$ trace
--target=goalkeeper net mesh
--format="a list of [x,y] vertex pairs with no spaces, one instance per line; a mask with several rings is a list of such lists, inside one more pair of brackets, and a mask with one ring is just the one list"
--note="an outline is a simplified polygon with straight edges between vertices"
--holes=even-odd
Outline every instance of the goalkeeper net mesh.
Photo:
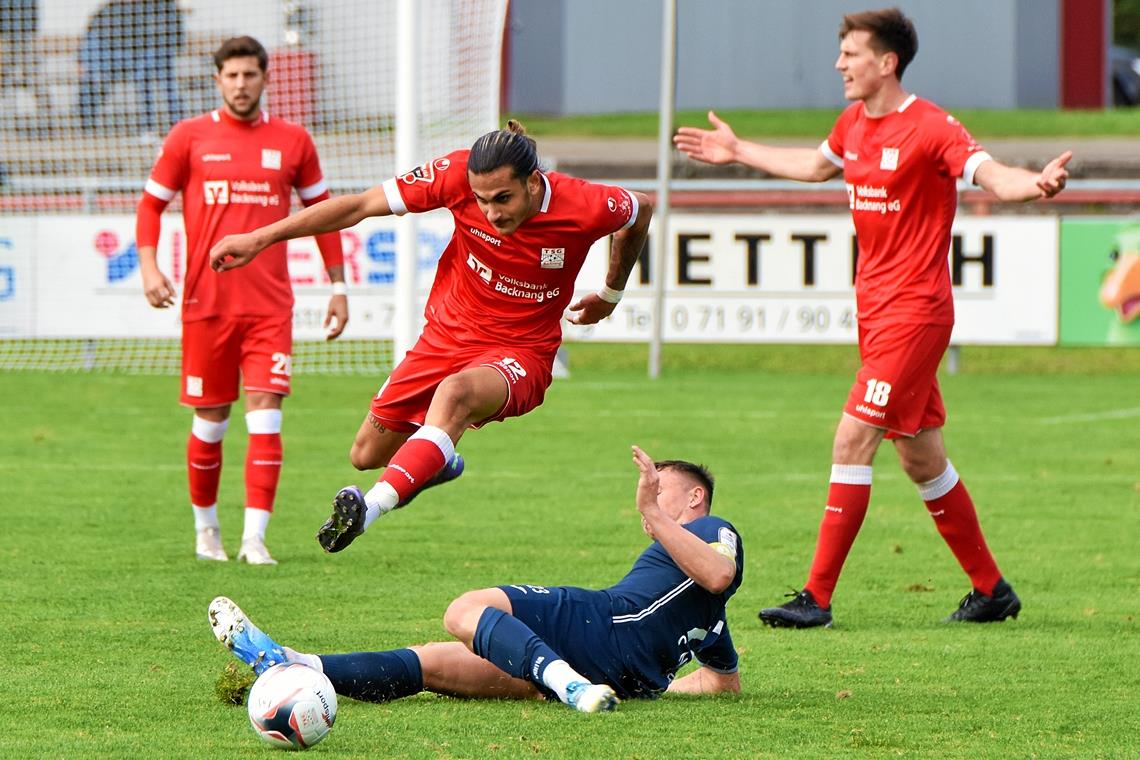
[[[134,241],[134,207],[166,132],[176,121],[220,107],[211,53],[227,38],[248,34],[269,50],[269,83],[261,104],[271,115],[302,123],[313,136],[333,195],[361,191],[412,167],[396,165],[398,13],[413,8],[418,162],[471,144],[478,135],[497,127],[506,0],[194,0],[2,0],[0,17],[0,282],[0,370],[121,371],[140,373],[178,373],[180,361],[178,309],[156,310],[145,304]],[[429,283],[396,283],[394,219],[368,220],[343,234],[350,312],[349,328],[338,341],[325,342],[322,322],[329,294],[313,239],[290,241],[288,257],[297,303],[294,315],[294,371],[300,373],[377,373],[391,369],[395,287],[423,288]],[[159,265],[180,292],[186,248],[179,195],[166,209],[159,249]],[[450,219],[427,216],[417,238],[417,270],[431,270],[450,233]]]

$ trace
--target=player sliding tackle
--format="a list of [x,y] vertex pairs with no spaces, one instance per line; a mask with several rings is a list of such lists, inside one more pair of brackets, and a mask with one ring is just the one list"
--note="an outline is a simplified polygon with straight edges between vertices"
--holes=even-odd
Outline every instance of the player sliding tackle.
[[[458,641],[433,643],[397,650],[343,654],[305,654],[277,643],[252,623],[231,600],[218,596],[209,606],[208,617],[216,638],[258,674],[281,662],[299,662],[326,673],[338,695],[365,701],[389,701],[425,690],[457,696],[503,699],[555,698],[584,713],[612,710],[620,699],[656,696],[664,691],[694,693],[739,692],[738,659],[725,620],[725,605],[742,582],[743,546],[732,524],[710,514],[714,481],[705,467],[678,460],[654,462],[635,445],[632,458],[639,472],[636,500],[644,531],[654,540],[623,579],[607,590],[523,585],[507,585],[468,592],[450,603],[443,624]],[[694,657],[701,667],[674,681],[677,671]]]
[[[447,208],[453,215],[456,230],[442,255],[425,310],[426,325],[417,343],[390,375],[374,399],[351,448],[350,460],[360,471],[386,467],[379,481],[365,493],[355,486],[344,487],[334,498],[333,513],[317,535],[326,552],[341,551],[381,515],[406,504],[425,488],[454,479],[463,473],[464,461],[454,448],[466,429],[525,414],[542,403],[561,336],[560,321],[569,304],[571,322],[591,325],[610,315],[621,298],[630,271],[646,241],[652,210],[646,195],[540,170],[535,142],[512,120],[505,129],[482,135],[469,150],[457,150],[360,194],[338,197],[247,234],[227,236],[210,253],[213,269],[224,271],[249,264],[261,250],[282,240],[347,228],[368,217]],[[593,242],[612,233],[613,237],[605,287],[570,304],[576,277]]]

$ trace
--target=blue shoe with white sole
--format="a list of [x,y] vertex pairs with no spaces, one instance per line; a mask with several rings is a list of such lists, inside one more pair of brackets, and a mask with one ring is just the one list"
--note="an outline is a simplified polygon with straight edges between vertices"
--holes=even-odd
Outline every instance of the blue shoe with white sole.
[[243,611],[232,600],[220,595],[212,601],[208,608],[208,619],[215,637],[238,658],[251,667],[258,676],[272,666],[287,662],[288,658],[282,647],[250,621]]

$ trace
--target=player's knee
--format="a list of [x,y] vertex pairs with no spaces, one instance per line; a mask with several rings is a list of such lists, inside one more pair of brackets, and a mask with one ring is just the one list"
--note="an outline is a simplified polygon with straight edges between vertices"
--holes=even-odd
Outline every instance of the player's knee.
[[945,463],[940,463],[936,461],[921,459],[904,459],[900,460],[904,471],[913,482],[920,484],[929,482],[939,477],[945,469]]
[[474,635],[478,620],[485,605],[478,603],[471,592],[467,592],[451,602],[444,615],[444,626],[448,633],[460,640],[469,644]]
[[377,469],[387,465],[388,460],[383,456],[383,452],[377,451],[375,447],[364,444],[357,440],[351,448],[349,454],[349,461],[355,469],[362,471]]

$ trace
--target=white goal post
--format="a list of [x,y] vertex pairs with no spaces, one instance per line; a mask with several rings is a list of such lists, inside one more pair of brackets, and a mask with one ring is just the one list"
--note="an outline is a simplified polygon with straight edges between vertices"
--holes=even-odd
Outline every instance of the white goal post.
[[[196,0],[190,13],[173,0],[40,0],[36,17],[25,25],[23,68],[6,72],[0,86],[0,243],[0,370],[122,370],[144,373],[178,372],[178,314],[151,309],[143,297],[134,240],[134,207],[164,134],[174,122],[218,107],[211,54],[226,38],[249,33],[270,51],[269,84],[262,104],[270,114],[302,123],[313,135],[332,194],[361,191],[442,153],[471,144],[476,137],[499,126],[501,64],[507,0],[245,0]],[[290,242],[288,256],[296,296],[294,369],[299,372],[385,372],[414,339],[421,323],[421,297],[430,283],[417,281],[417,273],[432,269],[450,230],[450,216],[443,212],[405,230],[395,219],[370,220],[344,233],[350,312],[350,325],[340,340],[325,344],[320,323],[330,292],[312,239]],[[179,197],[165,212],[158,262],[179,290],[186,260]]]

